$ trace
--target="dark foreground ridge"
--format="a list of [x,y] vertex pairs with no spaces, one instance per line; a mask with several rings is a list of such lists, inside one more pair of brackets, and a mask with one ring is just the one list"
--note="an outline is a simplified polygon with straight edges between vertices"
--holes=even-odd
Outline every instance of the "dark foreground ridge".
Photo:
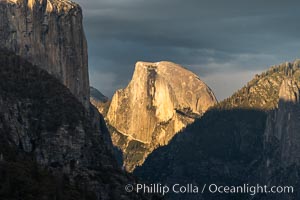
[[149,199],[151,198],[124,192],[125,184],[136,182],[134,178],[121,171],[112,155],[109,145],[105,143],[104,129],[95,119],[98,113],[93,109],[88,113],[80,102],[73,96],[69,90],[56,79],[43,70],[30,64],[14,54],[0,49],[0,199],[21,200],[90,200]]

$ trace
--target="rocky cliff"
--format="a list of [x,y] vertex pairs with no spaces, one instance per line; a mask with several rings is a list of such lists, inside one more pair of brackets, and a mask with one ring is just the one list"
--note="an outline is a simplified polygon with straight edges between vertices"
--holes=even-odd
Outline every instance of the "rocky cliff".
[[89,104],[89,83],[88,72],[87,45],[82,25],[82,12],[80,7],[76,4],[68,0],[2,0],[0,3],[0,46],[14,52],[32,63],[46,70],[58,79],[69,88],[72,93],[88,108]]
[[218,108],[222,109],[243,108],[249,108],[265,110],[265,111],[274,109],[278,106],[279,96],[279,91],[282,81],[287,77],[293,77],[296,81],[299,86],[300,72],[300,61],[299,59],[292,62],[287,62],[277,65],[271,66],[269,70],[258,75],[258,74],[249,82],[242,88],[236,92],[230,97],[218,104]]
[[[298,190],[300,187],[300,135],[299,131],[300,129],[300,113],[299,92],[299,88],[297,82],[288,76],[281,84],[279,95],[279,103],[277,109],[269,113],[267,121],[267,124],[264,136],[264,160],[262,168],[264,173],[263,179],[266,183],[271,185],[278,184],[286,184],[293,185]],[[286,195],[284,198],[276,196],[273,197],[274,200],[285,199],[299,199],[300,195],[297,193],[293,195]]]
[[[213,107],[200,118],[174,137],[167,146],[157,149],[150,154],[142,166],[135,169],[134,173],[146,181],[167,184],[182,183],[192,183],[199,185],[214,183],[220,185],[243,185],[244,183],[277,186],[292,185],[297,192],[300,188],[299,179],[299,106],[300,67],[299,59],[291,63],[285,63],[272,67],[267,71],[257,76],[245,86],[230,97]],[[200,195],[170,194],[166,199],[220,199],[224,200],[235,199],[250,199],[277,200],[282,199],[286,200],[299,199],[299,192],[291,194],[260,194],[253,196],[245,194],[236,194],[230,195],[205,193]]]
[[120,170],[105,139],[105,133],[99,127],[103,127],[99,121],[95,121],[97,114],[92,109],[88,112],[78,100],[71,94],[69,90],[56,79],[40,68],[32,65],[14,54],[0,50],[0,181],[0,199],[47,200],[93,200],[134,199],[150,199],[133,193],[126,193],[124,189],[126,184],[137,181],[127,174]]
[[[273,125],[269,126],[271,124],[268,124],[266,132],[266,141],[269,137],[274,136],[280,141],[281,157],[281,162],[283,166],[288,166],[295,163],[299,165],[300,163],[300,132],[299,134],[300,126],[300,116],[299,93],[299,89],[297,83],[291,79],[285,79],[281,85],[279,93],[279,104],[278,109],[274,112],[276,113],[272,121],[275,122]],[[275,127],[273,131],[269,132],[269,128]]]
[[179,65],[169,62],[159,62],[155,63],[137,62],[132,79],[127,87],[116,92],[113,97],[107,115],[107,121],[111,128],[112,132],[112,139],[114,144],[122,149],[124,154],[124,162],[126,167],[129,171],[133,170],[136,165],[142,164],[147,155],[154,149],[160,146],[166,145],[174,135],[188,124],[192,123],[196,117],[203,115],[207,109],[216,103],[216,99],[214,95],[207,85],[200,80],[198,76]]

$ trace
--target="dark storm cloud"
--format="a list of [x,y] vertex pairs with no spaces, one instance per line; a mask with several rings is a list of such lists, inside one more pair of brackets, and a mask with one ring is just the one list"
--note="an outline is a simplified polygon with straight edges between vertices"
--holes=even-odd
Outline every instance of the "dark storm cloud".
[[[85,30],[89,44],[89,54],[91,83],[107,95],[111,95],[115,89],[126,86],[131,77],[135,62],[139,60],[152,61],[169,60],[183,65],[195,72],[211,86],[219,98],[224,98],[240,87],[256,73],[265,70],[268,66],[299,57],[300,42],[299,38],[300,24],[299,1],[257,0],[226,0],[153,0],[149,1],[139,0],[76,0],[83,7],[84,15]],[[237,78],[231,78],[235,74]]]

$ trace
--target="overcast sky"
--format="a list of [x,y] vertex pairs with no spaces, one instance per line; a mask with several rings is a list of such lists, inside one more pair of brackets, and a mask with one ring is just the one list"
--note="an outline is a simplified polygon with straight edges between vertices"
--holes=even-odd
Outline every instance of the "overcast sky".
[[87,37],[89,49],[89,58],[90,80],[91,84],[107,96],[111,97],[115,90],[126,86],[131,78],[137,60],[154,62],[165,60],[174,62],[182,65],[194,72],[211,87],[219,100],[227,97],[244,85],[256,74],[268,69],[272,65],[293,60],[300,57],[300,1],[284,0],[161,0],[74,0],[83,7],[85,32]]

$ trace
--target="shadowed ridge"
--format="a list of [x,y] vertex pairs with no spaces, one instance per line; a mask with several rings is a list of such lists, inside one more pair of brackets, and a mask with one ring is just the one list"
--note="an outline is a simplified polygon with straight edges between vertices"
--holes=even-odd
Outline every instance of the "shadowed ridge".
[[[178,183],[182,184],[191,183],[201,186],[212,183],[220,185],[241,185],[245,183],[266,185],[293,185],[295,190],[300,187],[299,176],[299,121],[299,86],[300,78],[299,61],[292,63],[286,63],[273,67],[262,75],[258,75],[244,87],[229,98],[218,104],[205,113],[203,117],[188,126],[173,138],[167,146],[159,148],[152,152],[141,167],[136,168],[134,173],[149,183],[173,184]],[[205,193],[204,195],[174,195],[170,194],[167,199],[203,199],[207,200],[220,199],[224,200],[239,199],[250,199],[247,194],[236,194],[230,195]],[[299,199],[299,192],[287,194],[261,194],[253,196],[253,199],[271,200],[290,199]]]
[[95,119],[92,112],[87,112],[83,105],[72,95],[70,91],[55,78],[45,71],[31,64],[12,53],[0,50],[0,179],[0,199],[20,199],[29,200],[52,199],[82,200],[119,199],[152,199],[149,197],[125,192],[124,188],[126,184],[136,182],[135,178],[123,172],[118,166],[109,148],[105,142],[104,133],[100,130],[98,125],[91,123]]

